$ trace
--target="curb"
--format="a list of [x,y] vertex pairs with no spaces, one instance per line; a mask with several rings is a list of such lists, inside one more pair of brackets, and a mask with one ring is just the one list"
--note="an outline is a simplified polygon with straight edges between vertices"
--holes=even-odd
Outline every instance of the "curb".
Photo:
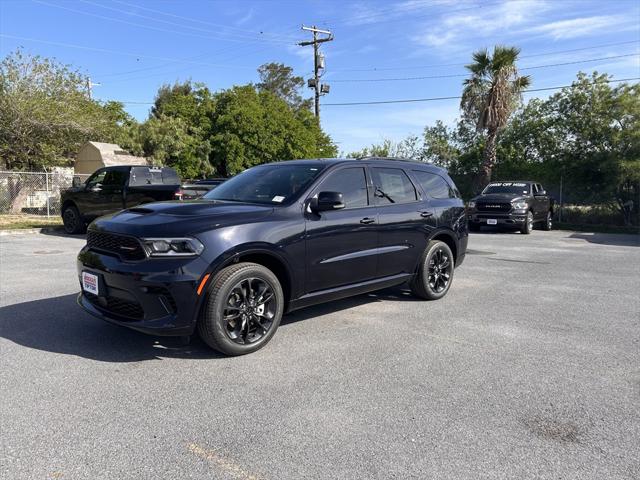
[[61,227],[44,227],[40,228],[20,229],[14,229],[0,230],[0,236],[10,236],[19,235],[34,234],[51,233],[59,231],[63,231]]

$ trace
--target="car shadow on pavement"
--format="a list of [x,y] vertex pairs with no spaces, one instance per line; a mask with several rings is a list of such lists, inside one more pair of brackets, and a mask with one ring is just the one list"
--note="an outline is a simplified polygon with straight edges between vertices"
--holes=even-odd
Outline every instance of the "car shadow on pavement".
[[631,246],[640,247],[640,235],[626,234],[587,233],[584,233],[573,233],[567,237],[569,238],[576,239],[581,239],[591,243],[604,245],[621,246]]
[[[113,325],[91,316],[80,309],[76,303],[77,293],[0,307],[0,336],[14,343],[30,348],[55,353],[77,356],[97,361],[125,363],[167,358],[204,359],[226,358],[206,346],[195,334],[188,345],[184,345],[179,337],[156,337]],[[281,326],[326,314],[340,311],[375,301],[411,301],[415,300],[406,289],[393,288],[349,298],[303,309],[284,316]]]
[[44,229],[39,233],[43,235],[52,236],[65,238],[86,239],[86,233],[78,234],[68,234],[61,228],[56,228],[52,229]]
[[285,315],[281,322],[281,326],[300,321],[311,319],[326,314],[335,313],[369,303],[380,301],[421,301],[413,296],[408,288],[404,287],[393,287],[377,291],[312,306],[301,309]]
[[76,294],[72,294],[11,305],[0,308],[0,335],[15,343],[30,348],[62,354],[73,355],[104,362],[133,362],[165,358],[211,359],[221,357],[195,337],[189,345],[183,345],[178,337],[154,337],[104,322],[82,311],[76,304]]

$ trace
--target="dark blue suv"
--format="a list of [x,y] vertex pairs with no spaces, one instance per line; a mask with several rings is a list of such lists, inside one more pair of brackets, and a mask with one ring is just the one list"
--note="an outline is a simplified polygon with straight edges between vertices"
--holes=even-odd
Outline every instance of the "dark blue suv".
[[105,320],[150,334],[187,336],[197,332],[209,346],[232,356],[249,353],[263,347],[273,336],[285,312],[319,303],[406,283],[417,297],[430,300],[442,298],[451,286],[455,269],[464,259],[468,237],[466,211],[456,187],[444,170],[424,163],[384,158],[295,160],[261,165],[244,171],[197,200],[185,202],[158,202],[132,208],[96,220],[89,226],[86,245],[79,254],[77,265],[82,291],[77,300],[86,311]]

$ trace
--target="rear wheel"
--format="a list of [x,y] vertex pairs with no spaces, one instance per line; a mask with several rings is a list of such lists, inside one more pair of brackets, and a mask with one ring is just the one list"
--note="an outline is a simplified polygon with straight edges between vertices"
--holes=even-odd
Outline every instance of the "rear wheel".
[[65,232],[69,234],[79,234],[85,232],[86,226],[76,206],[72,205],[65,208],[62,215],[64,227]]
[[198,323],[198,331],[203,341],[216,350],[229,355],[241,355],[254,352],[268,343],[275,333],[280,323],[284,308],[284,295],[279,281],[271,271],[262,265],[251,263],[239,263],[221,270],[211,282],[201,317]]
[[542,225],[542,229],[546,231],[550,231],[552,228],[552,212],[550,211],[548,211],[544,222]]
[[531,211],[530,210],[527,214],[525,221],[523,225],[519,231],[523,234],[529,234],[532,232],[533,228],[533,215]]
[[410,285],[411,290],[414,295],[420,298],[428,300],[435,300],[444,297],[447,293],[453,280],[454,270],[454,259],[451,250],[447,244],[438,240],[431,240],[422,256],[418,272]]

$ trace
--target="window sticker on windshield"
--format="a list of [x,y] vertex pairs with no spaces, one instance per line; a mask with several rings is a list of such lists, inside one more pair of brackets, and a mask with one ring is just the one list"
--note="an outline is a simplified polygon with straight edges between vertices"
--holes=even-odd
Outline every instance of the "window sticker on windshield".
[[284,196],[274,196],[272,199],[273,202],[281,203],[285,198]]

